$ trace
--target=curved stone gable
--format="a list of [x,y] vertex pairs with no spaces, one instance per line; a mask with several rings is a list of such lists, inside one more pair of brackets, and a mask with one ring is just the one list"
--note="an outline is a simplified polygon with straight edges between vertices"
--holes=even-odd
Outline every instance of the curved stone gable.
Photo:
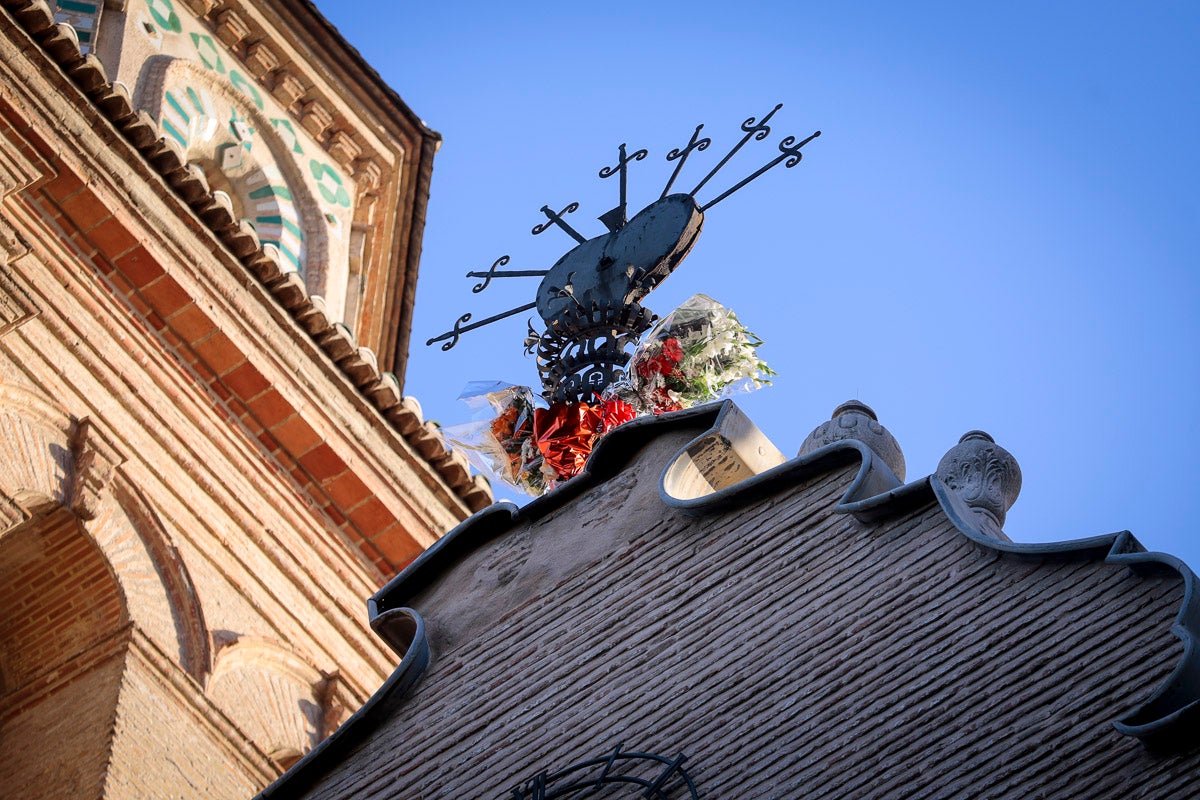
[[[660,489],[683,453],[704,437],[719,436],[734,409],[729,404],[633,424],[611,435],[590,461],[588,474],[520,510],[499,505],[466,521],[372,599],[374,627],[407,657],[388,684],[334,739],[264,793],[264,797],[512,796],[534,776],[624,748],[687,757],[688,772],[704,797],[1027,797],[1033,784],[1048,797],[1187,797],[1199,756],[1160,756],[1115,726],[1166,750],[1195,747],[1186,688],[1195,670],[1186,625],[1193,605],[1191,572],[1176,560],[1143,552],[1128,533],[1054,545],[1016,545],[995,537],[969,504],[934,476],[902,486],[860,442],[838,442],[701,497],[672,498]],[[1133,729],[1150,715],[1159,726],[1155,736]],[[408,655],[428,647],[428,669]]]

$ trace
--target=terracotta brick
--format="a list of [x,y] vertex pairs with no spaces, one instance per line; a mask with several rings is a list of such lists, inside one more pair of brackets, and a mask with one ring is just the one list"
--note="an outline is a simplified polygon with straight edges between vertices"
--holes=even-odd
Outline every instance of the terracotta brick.
[[143,246],[138,246],[127,254],[115,260],[114,264],[134,287],[142,287],[164,274],[164,270]]
[[43,185],[42,190],[56,201],[60,202],[75,194],[84,188],[84,182],[70,170],[62,169],[57,176]]
[[132,307],[140,317],[144,318],[152,312],[152,308],[148,302],[144,298],[136,294],[129,296],[129,302]]
[[327,484],[325,488],[331,499],[335,501],[342,509],[352,509],[370,497],[370,492],[366,485],[352,472],[347,472]]
[[[324,510],[334,524],[340,527],[346,525],[347,520],[343,514],[334,506],[327,506]],[[353,537],[361,543],[361,538],[356,535]]]
[[193,298],[171,277],[166,274],[141,289],[142,294],[156,311],[163,317],[168,317],[191,303]]
[[239,416],[239,418],[249,434],[255,437],[266,432],[262,425],[258,423],[251,413],[247,412]]
[[139,241],[120,221],[113,217],[109,217],[87,232],[87,236],[100,252],[110,259],[116,258],[124,254],[137,245]]
[[280,444],[296,458],[307,452],[322,442],[321,438],[308,423],[298,416],[293,416],[272,428],[272,433]]
[[373,538],[372,542],[392,565],[397,565],[406,563],[419,555],[422,549],[400,526],[395,525],[384,534]]
[[232,392],[244,399],[248,399],[257,396],[270,387],[270,383],[255,366],[247,362],[242,364],[220,378]]
[[[69,239],[83,256],[90,261],[94,260],[98,252],[91,242],[81,230],[76,230],[69,234]],[[67,226],[74,225],[72,221],[68,220],[63,223]]]
[[279,447],[278,443],[268,430],[264,430],[255,437],[268,452],[273,452],[277,451]]
[[226,335],[222,331],[217,331],[210,336],[194,345],[194,349],[203,361],[218,375],[224,375],[244,360],[244,356]]
[[189,305],[169,317],[167,321],[180,337],[188,343],[192,343],[212,334],[216,330],[216,326],[208,316],[197,305]]
[[88,230],[110,216],[110,210],[91,191],[85,188],[63,201],[60,205],[65,215],[73,221],[76,226],[82,230]]
[[320,482],[335,477],[347,469],[346,464],[328,444],[321,443],[298,458],[300,464],[314,480]]
[[144,318],[145,322],[148,327],[156,331],[162,331],[166,329],[166,324],[164,320],[160,315],[153,311],[149,311]]
[[274,389],[269,389],[247,403],[247,407],[265,428],[272,428],[285,419],[294,412],[292,405],[287,401]]
[[[377,564],[384,559],[382,555],[375,546],[368,541],[363,540],[359,544],[359,548],[368,560]],[[382,570],[384,571],[386,575],[386,570]]]
[[185,351],[184,359],[193,370],[201,381],[210,385],[216,380],[216,375],[198,356],[189,351]]
[[347,514],[351,521],[362,530],[364,534],[370,537],[386,528],[390,524],[395,522],[395,517],[377,498],[372,497]]
[[224,384],[219,381],[214,381],[210,383],[210,387],[216,396],[223,401],[229,401],[232,397],[232,393]]

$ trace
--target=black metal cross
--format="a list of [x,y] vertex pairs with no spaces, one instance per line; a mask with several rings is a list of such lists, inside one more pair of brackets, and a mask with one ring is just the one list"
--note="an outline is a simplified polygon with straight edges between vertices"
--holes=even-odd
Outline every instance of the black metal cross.
[[627,166],[631,161],[642,160],[647,157],[648,151],[644,149],[636,150],[631,156],[626,154],[627,143],[622,143],[619,147],[619,157],[618,164],[613,167],[604,167],[598,172],[601,179],[610,177],[614,174],[619,174],[619,206],[601,216],[600,220],[612,231],[619,230],[627,221]]
[[549,222],[536,225],[532,230],[532,235],[538,235],[546,230],[553,224],[559,227],[581,244],[588,240],[580,234],[563,219],[563,215],[573,213],[578,210],[579,206],[578,202],[573,202],[557,213],[553,212],[547,204],[540,209],[547,217]]

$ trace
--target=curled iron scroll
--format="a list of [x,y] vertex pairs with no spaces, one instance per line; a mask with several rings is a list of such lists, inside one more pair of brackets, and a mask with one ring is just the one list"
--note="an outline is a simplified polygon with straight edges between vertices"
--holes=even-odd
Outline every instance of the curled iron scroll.
[[780,151],[783,155],[788,157],[784,163],[785,168],[789,169],[799,164],[802,159],[801,148],[808,143],[821,135],[819,130],[802,141],[797,144],[793,144],[797,141],[795,136],[787,136],[778,145]]
[[[447,351],[455,346],[458,342],[463,331],[460,329],[462,325],[470,321],[472,316],[471,313],[466,313],[459,318],[454,325],[452,330],[449,334],[451,338],[441,346],[441,351]],[[431,344],[436,340],[431,340],[427,344]]]
[[636,150],[633,154],[625,158],[623,149],[626,145],[622,145],[622,155],[617,165],[610,167],[604,167],[599,170],[599,178],[608,178],[617,173],[630,162],[644,160],[648,155],[648,151],[645,149]]
[[750,117],[742,123],[741,129],[748,134],[753,134],[754,141],[761,141],[770,135],[771,128],[766,124],[770,119],[783,105],[778,103],[769,113],[764,116],[761,122],[756,122],[755,117]]
[[[483,282],[475,285],[472,289],[472,293],[479,293],[486,289],[495,275],[497,268],[509,264],[510,258],[507,254],[494,261]],[[472,277],[472,273],[468,273],[468,277]]]

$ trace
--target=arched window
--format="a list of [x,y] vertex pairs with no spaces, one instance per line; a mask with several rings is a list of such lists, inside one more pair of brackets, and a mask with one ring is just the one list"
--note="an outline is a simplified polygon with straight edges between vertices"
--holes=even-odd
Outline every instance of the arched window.
[[0,534],[0,797],[46,798],[99,796],[103,783],[131,631],[122,593],[106,559],[84,531],[75,515],[62,508]]
[[350,283],[354,187],[351,182],[320,148],[312,144],[255,84],[236,70],[217,69],[216,62],[194,61],[157,55],[146,62],[135,93],[135,104],[157,119],[164,138],[180,146],[186,162],[200,166],[212,189],[227,194],[236,216],[253,225],[262,243],[279,249],[281,268],[302,274],[309,293],[322,296],[332,317],[341,321],[355,303]]

